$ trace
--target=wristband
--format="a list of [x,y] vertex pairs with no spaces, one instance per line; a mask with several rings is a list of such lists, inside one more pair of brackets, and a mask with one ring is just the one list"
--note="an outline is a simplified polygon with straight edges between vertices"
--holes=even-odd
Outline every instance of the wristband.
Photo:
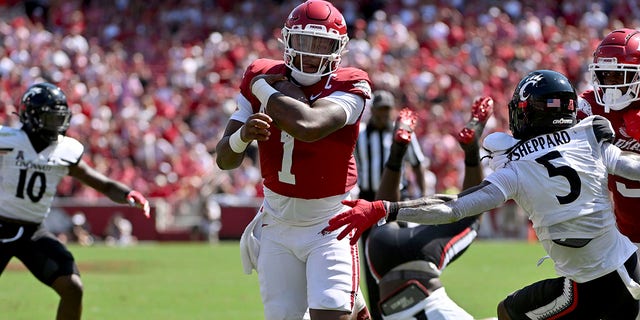
[[229,144],[232,151],[236,153],[240,153],[244,152],[247,147],[249,143],[250,142],[244,142],[241,138],[241,133],[242,127],[241,127],[232,134],[229,138]]
[[280,92],[275,89],[268,83],[263,79],[259,79],[253,84],[252,89],[253,93],[261,103],[262,105],[266,105],[270,97],[274,94]]
[[468,148],[462,148],[464,149],[465,159],[464,157],[464,162],[466,166],[474,167],[479,165],[480,163],[479,147],[478,147],[474,145],[473,147],[469,146],[466,147]]
[[397,202],[387,202],[388,206],[386,209],[387,209],[387,216],[386,220],[389,221],[396,221],[399,209],[399,206]]
[[476,157],[472,159],[465,159],[464,164],[465,162],[465,166],[470,167],[476,167],[480,165],[480,159],[477,157]]
[[386,162],[385,167],[393,171],[398,172],[401,170],[404,159],[404,155],[409,147],[409,144],[404,144],[393,142],[390,149],[390,153]]
[[401,170],[402,164],[400,163],[394,163],[390,161],[386,161],[388,162],[385,165],[385,167],[392,171],[397,172],[398,172]]

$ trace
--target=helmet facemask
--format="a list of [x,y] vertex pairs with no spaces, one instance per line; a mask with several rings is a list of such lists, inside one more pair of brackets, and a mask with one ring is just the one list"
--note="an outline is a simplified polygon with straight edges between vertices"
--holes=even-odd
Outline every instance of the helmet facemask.
[[612,110],[619,111],[629,106],[632,102],[640,100],[640,65],[626,64],[618,64],[616,58],[599,58],[597,63],[593,63],[589,65],[589,70],[597,104],[603,105],[606,113]]
[[33,109],[25,111],[23,123],[24,122],[30,132],[34,133],[44,140],[51,142],[57,141],[59,134],[65,135],[70,123],[71,114],[69,110],[66,106],[55,106],[51,107],[47,106],[43,106],[38,110]]
[[284,57],[285,64],[292,70],[292,77],[302,85],[310,85],[319,81],[321,77],[335,72],[341,60],[341,55],[348,41],[348,37],[337,33],[327,32],[325,27],[321,25],[314,25],[308,24],[303,30],[301,25],[296,25],[291,28],[284,27],[282,30],[283,40],[285,46]]

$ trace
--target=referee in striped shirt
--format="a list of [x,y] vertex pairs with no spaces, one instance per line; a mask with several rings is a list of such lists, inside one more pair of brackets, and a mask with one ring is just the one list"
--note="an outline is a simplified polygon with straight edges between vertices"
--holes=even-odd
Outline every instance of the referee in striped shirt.
[[[393,140],[395,122],[398,112],[394,97],[388,90],[378,90],[373,93],[373,100],[370,110],[370,118],[366,125],[361,125],[355,152],[358,171],[358,180],[359,194],[358,198],[374,202],[376,192],[380,183],[384,166],[388,157]],[[425,196],[430,192],[426,188],[427,160],[422,151],[414,132],[405,156],[405,162],[408,162],[413,170],[414,182],[420,194],[410,194],[406,178],[401,182],[401,197],[408,198],[417,198]],[[375,302],[379,301],[379,292],[378,285],[369,268],[365,266],[365,277],[369,301]],[[369,310],[373,320],[382,320],[378,306],[369,304]],[[364,231],[361,237],[362,244],[365,244],[371,229]],[[367,257],[363,254],[366,262]]]

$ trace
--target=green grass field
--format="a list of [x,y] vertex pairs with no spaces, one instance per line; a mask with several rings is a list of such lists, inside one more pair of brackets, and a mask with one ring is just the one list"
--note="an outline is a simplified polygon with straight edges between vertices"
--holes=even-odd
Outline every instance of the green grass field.
[[[84,319],[152,319],[156,320],[197,319],[262,319],[262,311],[256,273],[249,276],[242,273],[237,241],[226,241],[217,246],[211,246],[205,243],[159,243],[141,244],[134,247],[118,248],[102,246],[87,247],[69,246],[79,264],[85,288],[84,309]],[[476,241],[460,259],[449,266],[442,277],[450,296],[477,318],[495,317],[495,307],[500,300],[513,290],[540,279],[554,276],[552,262],[548,261],[536,268],[536,261],[545,254],[540,245],[521,242],[506,242]],[[0,318],[16,320],[53,319],[59,298],[52,290],[40,283],[14,258],[0,279]]]

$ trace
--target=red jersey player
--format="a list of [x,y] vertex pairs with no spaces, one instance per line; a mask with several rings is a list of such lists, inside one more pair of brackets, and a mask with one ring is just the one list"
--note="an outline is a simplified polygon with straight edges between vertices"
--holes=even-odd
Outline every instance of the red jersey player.
[[[230,118],[223,137],[217,146],[217,163],[221,169],[232,169],[238,167],[244,157],[246,145],[255,139],[258,143],[260,167],[264,182],[264,200],[257,216],[256,228],[247,229],[254,239],[259,239],[259,252],[252,252],[257,256],[254,267],[258,273],[264,310],[265,319],[302,319],[307,309],[311,319],[354,319],[362,307],[354,307],[359,285],[359,264],[357,248],[344,241],[338,241],[335,235],[324,236],[320,232],[332,217],[349,209],[340,202],[350,198],[350,190],[356,185],[357,177],[355,161],[353,155],[365,102],[370,96],[370,83],[367,73],[355,68],[339,67],[342,53],[348,41],[346,25],[342,15],[329,1],[309,0],[293,9],[286,21],[282,33],[285,48],[283,60],[258,59],[247,68],[241,84],[237,110]],[[291,81],[299,87],[307,99],[298,99],[285,95],[274,88],[277,81]],[[360,313],[359,320],[368,318],[366,313]]]
[[[632,29],[619,29],[611,32],[603,39],[595,51],[593,63],[589,65],[593,90],[587,90],[580,95],[578,117],[583,118],[590,115],[600,115],[606,117],[611,123],[614,129],[615,137],[613,144],[623,150],[640,154],[640,31]],[[609,175],[608,188],[612,193],[617,224],[621,232],[631,239],[640,248],[640,219],[637,214],[637,209],[640,204],[640,182],[626,179],[619,176]]]

